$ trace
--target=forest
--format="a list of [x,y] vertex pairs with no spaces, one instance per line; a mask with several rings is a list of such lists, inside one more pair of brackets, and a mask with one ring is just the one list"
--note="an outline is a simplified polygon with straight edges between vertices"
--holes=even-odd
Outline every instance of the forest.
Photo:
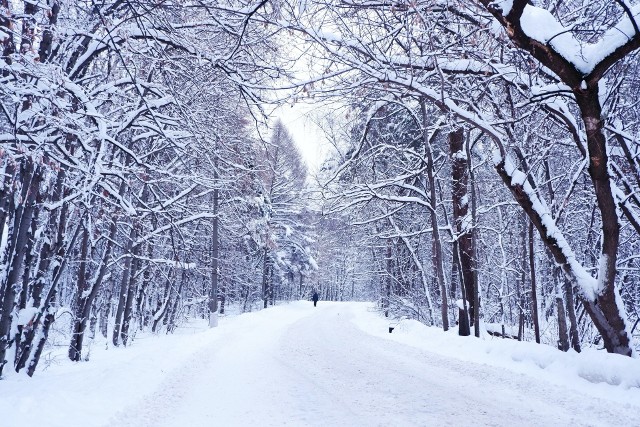
[[[216,327],[219,315],[266,309],[281,302],[308,299],[315,290],[323,301],[374,300],[382,317],[410,319],[464,335],[536,342],[566,351],[596,348],[626,356],[638,355],[640,331],[640,66],[640,3],[629,0],[31,0],[0,0],[0,377],[9,370],[33,376],[50,347],[64,345],[72,361],[90,360],[87,345],[102,336],[114,347],[130,345],[138,332],[171,333],[186,319],[197,317]],[[317,172],[306,166],[296,142],[273,111],[300,104],[319,106],[313,118],[329,148]]]

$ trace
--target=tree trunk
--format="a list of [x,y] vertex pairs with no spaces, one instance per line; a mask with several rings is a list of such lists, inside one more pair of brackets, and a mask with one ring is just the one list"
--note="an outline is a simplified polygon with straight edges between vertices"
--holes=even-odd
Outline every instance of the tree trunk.
[[221,287],[220,298],[220,305],[219,314],[224,316],[225,312],[226,292],[226,290],[225,285]]
[[564,283],[565,290],[566,304],[566,308],[569,320],[569,335],[572,348],[577,352],[581,352],[581,348],[578,331],[576,315],[575,308],[575,303],[573,291],[571,284],[567,279]]
[[116,312],[114,327],[112,334],[112,342],[114,346],[118,346],[120,344],[119,340],[121,329],[123,315],[127,298],[130,279],[131,267],[133,255],[132,250],[133,242],[136,237],[136,227],[131,224],[131,230],[126,245],[125,255],[126,257],[124,263],[119,293],[118,304]]
[[474,261],[473,288],[473,304],[475,308],[473,317],[474,333],[475,337],[480,337],[480,311],[481,307],[480,302],[480,292],[477,272],[475,269],[475,263],[477,258],[476,253],[476,236],[475,232],[477,213],[477,205],[475,181],[475,176],[471,160],[471,142],[465,145],[467,156],[468,173],[471,189],[471,202],[472,250],[471,256]]
[[[32,268],[37,261],[37,258],[35,252],[35,238],[39,213],[37,209],[32,216],[31,223],[31,227],[29,233],[30,238],[28,239],[24,263],[24,269],[19,301],[17,305],[17,310],[22,310],[26,308],[28,299],[29,292],[31,285],[31,276]],[[22,342],[22,335],[24,331],[24,325],[18,324],[14,341],[14,345],[16,349],[15,355],[14,366],[18,369],[20,354],[20,349],[23,347]],[[36,198],[38,204],[42,203],[40,195]]]
[[83,224],[78,224],[67,246],[62,244],[57,254],[58,263],[53,269],[52,278],[50,282],[49,289],[41,307],[39,302],[40,298],[38,296],[38,304],[33,307],[40,307],[31,327],[28,331],[23,341],[19,360],[17,361],[16,372],[24,367],[28,358],[36,336],[36,332],[40,326],[43,316],[44,320],[35,351],[29,362],[27,373],[31,377],[35,371],[46,342],[50,328],[55,320],[55,316],[51,312],[51,308],[55,301],[59,282],[64,272],[68,259],[67,255],[73,248]]
[[457,257],[459,261],[462,285],[464,289],[463,295],[465,300],[463,305],[466,309],[468,303],[468,315],[472,326],[475,321],[475,286],[477,282],[476,278],[473,240],[473,228],[472,217],[469,212],[469,194],[468,190],[469,168],[468,150],[464,148],[464,130],[460,128],[449,134],[449,143],[452,162],[452,193],[453,221],[455,225]]
[[[219,210],[219,191],[216,187],[213,192],[213,213],[212,236],[212,248],[211,261],[212,275],[211,288],[209,294],[209,327],[218,327],[218,292],[219,270],[219,220],[218,216]],[[214,177],[216,180],[215,185],[217,185],[217,161],[213,164],[216,169],[214,173]]]
[[392,261],[392,244],[391,239],[386,239],[385,267],[386,271],[384,291],[383,304],[384,313],[385,317],[389,317],[390,302],[392,285],[393,280]]
[[588,150],[590,160],[589,173],[593,184],[602,223],[602,245],[598,278],[601,288],[595,298],[584,298],[583,302],[595,325],[602,336],[607,351],[632,356],[631,339],[626,330],[626,320],[624,314],[624,307],[619,307],[618,303],[622,301],[615,284],[617,256],[619,243],[620,225],[618,219],[616,203],[612,193],[612,184],[608,169],[609,163],[606,145],[606,140],[602,131],[604,123],[601,118],[602,114],[598,92],[598,82],[584,90],[574,90],[586,129]]
[[[558,329],[558,348],[562,351],[568,351],[569,347],[569,339],[567,329],[565,309],[563,301],[562,294],[560,293],[556,296],[557,313]],[[560,290],[558,288],[558,293]]]
[[106,290],[104,297],[104,301],[99,310],[100,312],[100,318],[99,327],[101,335],[105,338],[109,337],[108,336],[108,327],[109,319],[111,308],[111,302],[113,295],[113,288],[116,285],[113,285]]
[[433,253],[432,257],[435,274],[440,291],[442,300],[441,312],[442,318],[442,327],[446,332],[449,328],[447,287],[446,287],[443,263],[443,257],[437,217],[437,199],[433,157],[431,145],[427,134],[428,122],[426,107],[426,100],[422,99],[421,104],[423,123],[423,138],[425,147],[427,176],[430,189],[430,212],[432,231],[432,235]]
[[[4,176],[0,193],[0,239],[5,233],[5,228],[7,228],[7,237],[9,238],[13,234],[8,231],[11,228],[9,222],[13,221],[13,215],[15,211],[15,198],[12,190],[11,189],[15,179],[14,175],[15,171],[14,165],[7,161],[6,162],[4,168]],[[8,259],[9,252],[9,245],[7,244],[4,251],[0,255],[0,267],[3,271],[0,274],[0,295],[4,293],[4,289],[3,289],[6,270],[5,268],[5,263]],[[0,16],[0,21],[3,19]]]
[[27,243],[30,238],[29,233],[31,226],[31,219],[34,214],[36,197],[39,190],[40,180],[40,172],[32,159],[28,158],[21,168],[20,179],[22,183],[21,198],[23,204],[19,205],[11,229],[12,233],[8,235],[8,253],[11,258],[9,265],[9,271],[3,284],[4,292],[2,296],[2,305],[0,315],[0,376],[6,362],[5,358],[7,349],[12,345],[11,332],[13,307],[17,293],[16,286],[20,283],[20,279],[23,272],[23,265],[27,247]]
[[538,308],[537,290],[536,277],[534,236],[533,233],[533,223],[529,221],[528,233],[529,253],[529,265],[531,280],[531,298],[533,322],[536,343],[540,344],[540,332]]
[[82,325],[86,324],[86,320],[82,317],[84,313],[84,306],[86,299],[85,293],[87,290],[87,272],[89,237],[90,231],[85,224],[81,245],[80,266],[78,273],[77,286],[76,293],[72,307],[74,313],[72,337],[68,353],[69,358],[73,361],[79,361],[81,358],[81,352],[83,328]]
[[[126,302],[124,307],[122,323],[120,334],[122,342],[126,347],[127,343],[130,325],[133,316],[134,301],[136,297],[136,290],[137,276],[140,269],[141,262],[140,258],[141,248],[141,244],[133,244],[137,238],[137,236],[141,234],[142,226],[140,219],[136,219],[133,230],[134,234],[130,239],[132,246],[131,256],[133,258],[130,263],[129,282],[127,287]],[[140,201],[143,206],[147,204],[149,192],[149,185],[145,182],[140,197]]]
[[171,284],[169,276],[165,282],[164,295],[162,300],[158,300],[158,306],[156,310],[153,315],[154,320],[152,326],[152,332],[155,333],[160,322],[163,318],[168,310],[168,306],[170,301],[171,295]]
[[[186,269],[183,269],[179,286],[176,294],[176,298],[174,299],[173,304],[169,313],[168,312],[167,334],[171,333],[175,330],[176,326],[176,320],[178,312],[179,304],[182,297],[182,291],[185,283],[187,279]],[[217,316],[216,321],[217,323]]]
[[[151,265],[149,262],[143,272],[143,276],[142,283],[138,292],[136,303],[136,311],[139,321],[138,320],[139,325],[138,326],[141,331],[144,327],[148,325],[149,317],[149,309],[147,305],[147,290],[151,281]],[[154,245],[149,243],[147,245],[147,255],[149,259],[153,259],[153,251]]]
[[129,274],[129,281],[127,291],[126,301],[123,313],[123,318],[121,330],[121,334],[120,334],[123,345],[126,346],[128,341],[130,324],[133,317],[133,303],[136,296],[136,285],[137,273],[140,267],[139,250],[140,246],[133,247],[132,255],[133,259],[131,262],[131,270]]
[[265,247],[263,251],[263,263],[262,286],[262,292],[263,308],[267,308],[268,304],[269,290],[270,264],[270,258],[268,248]]
[[[629,356],[633,353],[630,345],[631,341],[625,329],[625,321],[620,307],[618,307],[616,298],[620,298],[614,282],[615,273],[604,271],[611,266],[608,259],[602,263],[601,268],[603,277],[597,280],[602,286],[595,298],[591,295],[580,294],[581,299],[594,324],[603,338],[605,348],[610,352]],[[527,193],[521,184],[512,185],[512,175],[505,170],[505,162],[500,162],[495,168],[512,193],[515,199],[525,211],[538,230],[540,237],[553,256],[556,263],[561,266],[567,278],[571,281],[572,285],[577,284],[579,280],[584,281],[585,277],[579,277],[583,274],[575,270],[576,264],[566,256],[568,248],[566,242],[559,243],[559,239],[563,237],[549,231],[549,227],[555,225],[542,218],[540,214],[534,207],[533,195]],[[601,257],[607,258],[607,253],[611,254],[613,243],[605,232],[603,236],[603,247]],[[618,226],[609,226],[602,229],[610,229],[615,234],[619,232]],[[612,254],[616,259],[617,253],[616,247]],[[613,239],[617,242],[618,236]]]

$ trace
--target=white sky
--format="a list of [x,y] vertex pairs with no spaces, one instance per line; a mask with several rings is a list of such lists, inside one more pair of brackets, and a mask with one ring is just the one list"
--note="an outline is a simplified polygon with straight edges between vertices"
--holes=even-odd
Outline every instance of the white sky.
[[316,104],[309,104],[297,103],[292,106],[291,104],[281,106],[274,111],[274,116],[279,118],[286,127],[293,138],[300,151],[303,158],[311,174],[317,172],[327,154],[328,150],[326,138],[321,130],[313,121],[313,115],[319,111],[324,112],[323,107]]

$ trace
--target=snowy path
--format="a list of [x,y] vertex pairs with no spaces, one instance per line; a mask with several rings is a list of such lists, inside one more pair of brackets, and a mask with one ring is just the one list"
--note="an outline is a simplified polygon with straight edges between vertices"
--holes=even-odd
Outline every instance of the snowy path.
[[307,303],[294,303],[288,310],[267,310],[250,319],[229,324],[225,336],[203,346],[177,370],[167,374],[154,392],[132,406],[122,409],[111,421],[110,426],[383,426],[485,425],[498,426],[640,425],[639,405],[616,403],[526,375],[486,365],[460,361],[369,334],[358,327],[356,320],[367,314],[362,305],[321,302],[316,310]]

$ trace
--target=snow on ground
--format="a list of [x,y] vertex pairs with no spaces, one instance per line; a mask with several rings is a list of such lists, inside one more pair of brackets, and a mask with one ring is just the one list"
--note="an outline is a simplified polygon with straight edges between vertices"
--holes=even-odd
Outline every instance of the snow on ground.
[[0,427],[149,426],[391,426],[488,425],[497,426],[640,425],[640,360],[598,352],[562,353],[548,346],[498,339],[479,340],[427,327],[411,320],[402,320],[391,335],[388,331],[389,322],[375,313],[369,303],[319,303],[315,310],[310,302],[301,301],[239,316],[222,318],[217,329],[207,329],[202,323],[192,324],[175,335],[139,336],[130,348],[93,348],[90,362],[72,363],[61,357],[33,377],[12,374],[0,382]]

